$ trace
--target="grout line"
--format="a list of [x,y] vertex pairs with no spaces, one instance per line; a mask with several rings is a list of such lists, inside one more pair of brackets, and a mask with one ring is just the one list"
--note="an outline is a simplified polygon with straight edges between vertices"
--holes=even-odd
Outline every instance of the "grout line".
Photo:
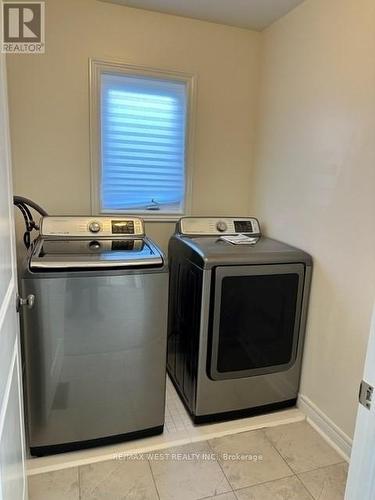
[[234,492],[239,491],[250,488],[263,485],[290,478],[295,476],[297,475],[293,473],[293,474],[277,478],[264,481],[246,486],[239,488],[235,489]]
[[321,469],[325,469],[331,467],[344,464],[348,465],[346,461],[344,460],[343,460],[339,462],[326,465],[318,466],[320,467],[314,467],[313,469],[305,470],[307,471],[298,472],[294,473],[298,476],[308,473],[316,471]]
[[315,498],[304,483],[299,477],[296,473],[296,476],[297,480],[301,483],[304,489],[308,494],[311,498],[313,500],[315,500]]
[[149,459],[147,459],[148,464],[151,474],[151,475],[156,492],[159,500],[160,500],[160,495],[157,486],[156,482]]
[[[254,486],[257,486],[271,482],[277,481],[282,479],[286,479],[290,477],[296,476],[296,474],[290,467],[285,460],[278,451],[269,440],[265,434],[264,430],[262,429],[256,429],[253,431],[261,431],[266,439],[275,450],[287,466],[291,472],[292,474],[275,479],[258,483],[241,488],[234,489],[231,484],[222,467],[219,460],[218,461],[219,464],[233,491],[236,497],[237,498],[238,498],[235,492],[244,489],[250,488]],[[215,451],[209,442],[210,441],[207,441],[213,451]],[[247,431],[250,432],[254,432],[252,431]]]
[[[327,465],[321,466],[302,472],[297,473],[297,472],[293,470],[291,466],[288,464],[286,460],[279,451],[273,444],[266,434],[265,429],[260,429],[263,433],[265,437],[283,460],[289,468],[297,478],[303,485],[304,488],[312,498],[313,500],[314,498],[303,482],[301,478],[299,476],[306,473],[315,471],[321,469],[325,469],[325,468],[341,464],[345,464],[347,462],[344,460],[340,461],[340,462]],[[331,445],[330,448],[334,449]]]
[[[298,479],[299,479],[296,474],[292,474],[292,475],[285,476],[278,478],[266,481],[261,481],[263,482],[253,484],[248,486],[245,486],[234,490],[233,489],[234,493],[251,488],[259,486],[262,486],[267,484],[272,483],[290,478],[295,477]],[[310,496],[312,495],[310,494],[312,493],[308,492]]]
[[[216,459],[215,460],[218,464],[222,472],[228,483],[230,487],[232,492],[234,492],[234,489],[229,479],[226,474],[220,461],[221,460]],[[212,447],[208,439],[207,441],[206,441],[210,449],[216,454],[216,450]]]
[[[236,493],[232,490],[230,491],[224,492],[208,496],[202,497],[197,498],[199,499],[193,499],[196,500],[210,500],[220,498],[220,497],[231,493],[235,494]],[[236,494],[235,497],[237,500]]]
[[296,473],[288,463],[284,457],[275,446],[267,436],[266,433],[265,429],[260,429],[266,440],[277,453],[283,461],[287,466],[292,473],[292,475],[296,475]]
[[79,500],[83,499],[82,498],[81,485],[81,467],[79,466],[77,467],[78,481],[78,486]]

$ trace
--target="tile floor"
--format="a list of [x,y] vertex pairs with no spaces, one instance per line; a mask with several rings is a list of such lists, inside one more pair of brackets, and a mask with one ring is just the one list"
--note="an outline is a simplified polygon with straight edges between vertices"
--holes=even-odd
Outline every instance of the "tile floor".
[[171,434],[181,431],[189,432],[194,429],[194,425],[176,391],[168,375],[166,381],[166,395],[165,416],[164,433]]
[[29,500],[123,500],[127,499],[144,500],[214,500],[343,500],[348,465],[321,437],[307,422],[294,423],[240,433],[153,452],[46,473],[29,477]]
[[261,428],[301,421],[305,419],[304,414],[296,408],[289,408],[273,413],[227,421],[208,423],[197,426],[193,424],[170,379],[167,376],[166,393],[165,420],[164,432],[159,435],[96,448],[36,458],[31,456],[27,461],[27,468],[30,475],[39,474],[59,469],[85,465],[97,462],[112,460],[114,456],[125,453],[132,454],[185,445],[190,442],[202,441],[233,434],[250,431]]

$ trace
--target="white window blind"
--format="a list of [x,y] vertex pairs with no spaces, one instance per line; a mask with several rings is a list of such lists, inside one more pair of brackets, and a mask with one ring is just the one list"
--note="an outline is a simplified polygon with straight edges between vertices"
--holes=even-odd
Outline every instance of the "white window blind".
[[178,214],[183,212],[186,180],[185,163],[185,144],[187,111],[187,85],[185,81],[181,81],[133,75],[101,73],[100,80],[101,108],[100,112],[101,134],[101,161],[100,194],[101,210],[105,212],[118,211],[153,211]]

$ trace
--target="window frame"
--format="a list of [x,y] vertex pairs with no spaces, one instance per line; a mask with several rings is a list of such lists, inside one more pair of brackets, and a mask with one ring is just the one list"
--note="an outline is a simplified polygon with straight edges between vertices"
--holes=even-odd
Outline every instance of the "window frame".
[[[174,71],[164,70],[143,66],[127,64],[120,61],[114,61],[95,59],[89,59],[90,127],[90,156],[91,178],[91,209],[92,215],[112,215],[131,214],[138,215],[147,221],[175,221],[182,217],[191,213],[192,190],[194,123],[195,108],[196,80],[195,75]],[[184,200],[182,210],[178,212],[169,212],[141,210],[104,210],[101,205],[102,154],[101,149],[101,76],[104,72],[117,75],[126,75],[143,76],[158,79],[182,82],[186,85],[187,93],[186,123],[185,132],[185,185]]]

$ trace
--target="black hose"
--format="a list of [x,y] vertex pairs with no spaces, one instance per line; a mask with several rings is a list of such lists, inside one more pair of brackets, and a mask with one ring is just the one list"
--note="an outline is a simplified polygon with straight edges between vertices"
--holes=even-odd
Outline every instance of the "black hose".
[[16,206],[21,209],[21,206],[24,211],[25,211],[29,224],[28,230],[31,231],[35,225],[35,223],[32,215],[31,212],[27,206],[28,205],[22,204],[16,205]]
[[26,228],[27,231],[31,231],[33,229],[32,224],[33,219],[32,218],[30,212],[25,205],[21,204],[16,204],[16,206],[21,212],[23,216]]
[[34,221],[31,222],[29,218],[28,213],[30,213],[26,206],[27,205],[20,204],[16,204],[16,206],[21,212],[24,219],[25,227],[26,229],[23,236],[23,240],[24,244],[27,249],[30,247],[31,238],[30,234],[33,228],[33,222],[35,225]]
[[23,204],[29,206],[39,213],[39,214],[43,216],[47,216],[48,214],[44,209],[33,201],[27,198],[20,196],[14,196],[13,200],[15,205]]
[[27,249],[30,247],[31,237],[30,233],[34,229],[39,229],[39,227],[34,220],[31,212],[28,207],[32,208],[36,211],[42,216],[48,215],[46,211],[41,207],[37,204],[31,200],[27,198],[19,196],[14,196],[13,200],[14,204],[21,212],[23,216],[26,228],[23,238],[24,243]]
[[29,249],[31,242],[31,238],[29,230],[24,233],[23,240],[24,244],[27,249]]

